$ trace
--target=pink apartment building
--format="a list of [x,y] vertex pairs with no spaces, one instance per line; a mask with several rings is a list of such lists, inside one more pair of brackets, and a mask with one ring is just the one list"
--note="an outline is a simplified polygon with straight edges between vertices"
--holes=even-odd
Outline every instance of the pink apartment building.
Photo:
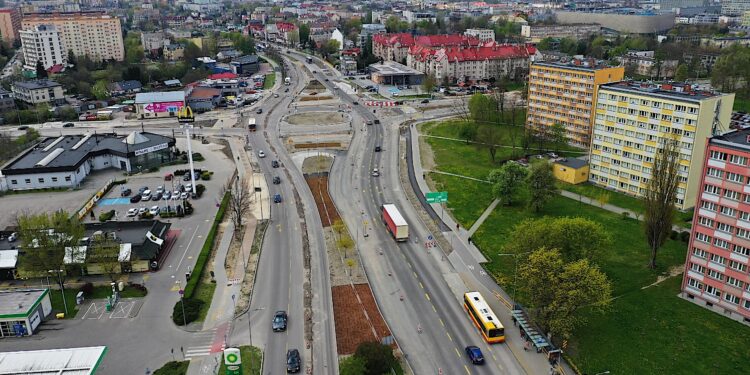
[[724,135],[712,137],[707,144],[700,189],[696,203],[690,242],[686,259],[686,266],[682,286],[682,296],[686,299],[736,320],[750,324],[750,277],[748,270],[750,263],[750,129],[732,131]]

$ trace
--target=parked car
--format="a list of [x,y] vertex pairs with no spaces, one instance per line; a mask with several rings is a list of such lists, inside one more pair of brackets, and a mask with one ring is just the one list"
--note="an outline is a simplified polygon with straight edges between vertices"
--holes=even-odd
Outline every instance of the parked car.
[[280,94],[276,93],[274,94],[274,98],[278,98],[280,96],[278,95]]
[[176,200],[180,199],[181,193],[179,190],[175,190],[172,194],[172,200]]
[[142,186],[144,187],[139,188],[139,194],[141,194],[145,191],[150,189],[146,186]]
[[169,173],[165,175],[164,178],[165,181],[171,181],[173,177],[174,176],[170,173]]
[[140,207],[138,210],[138,214],[140,215],[141,214],[145,214],[143,213],[147,212],[147,208],[145,207]]
[[289,90],[287,87],[284,92],[287,93],[285,92],[289,92]]
[[149,209],[149,213],[154,216],[157,216],[159,214],[160,210],[159,206],[153,206]]
[[356,105],[360,104],[356,101],[355,101],[351,104]]
[[188,199],[188,192],[182,192],[180,196],[180,198],[184,200],[184,199]]
[[280,203],[282,202],[282,198],[280,194],[275,194],[274,197],[274,203]]
[[138,215],[138,209],[136,208],[130,208],[127,212],[127,216],[129,217],[133,217],[137,215]]
[[121,197],[125,197],[130,196],[130,195],[132,192],[132,190],[128,188],[126,188],[121,191]]
[[256,114],[261,114],[263,113],[263,109],[262,108],[258,108],[256,111]]
[[480,348],[476,346],[467,346],[465,349],[466,354],[473,364],[475,364],[480,365],[484,363],[484,358]]
[[299,351],[296,349],[289,349],[287,352],[287,373],[299,373],[301,366],[301,361]]
[[281,183],[280,177],[276,176],[274,177],[273,178],[273,184],[280,184],[280,181]]
[[382,150],[381,146],[375,146],[375,147],[374,151],[377,152],[381,152]]
[[276,332],[285,331],[287,327],[287,323],[288,317],[286,311],[277,311],[274,315],[274,317],[272,323],[272,328],[274,332]]
[[162,199],[165,200],[169,200],[171,197],[171,191],[165,191],[163,194]]
[[429,103],[429,99],[425,99],[421,101],[422,104],[426,104]]
[[16,129],[21,130],[25,130],[29,129],[29,126],[23,125],[21,126],[20,126]]
[[163,194],[165,190],[165,188],[162,184],[162,186],[158,186],[156,190],[156,193],[159,194],[159,193]]
[[158,201],[162,199],[163,193],[158,192],[154,194],[153,195],[151,198],[152,201]]
[[130,198],[130,203],[137,203],[141,201],[142,196],[139,194],[137,195],[135,195]]
[[150,200],[152,196],[151,191],[147,189],[148,190],[143,191],[141,195],[142,195],[142,200],[146,201]]

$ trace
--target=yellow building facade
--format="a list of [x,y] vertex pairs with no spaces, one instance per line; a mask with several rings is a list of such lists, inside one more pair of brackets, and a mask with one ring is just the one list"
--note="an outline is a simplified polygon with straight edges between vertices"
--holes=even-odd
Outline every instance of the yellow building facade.
[[571,184],[579,184],[588,181],[589,177],[589,165],[585,160],[577,159],[562,159],[554,162],[552,166],[553,170],[553,174],[556,179],[563,182]]
[[574,60],[568,63],[548,62],[531,63],[529,75],[528,106],[526,126],[540,134],[549,134],[550,129],[557,124],[562,125],[565,130],[565,134],[570,144],[589,149],[592,134],[594,101],[599,85],[622,80],[624,75],[624,67],[610,67],[603,65],[599,65],[593,60]]
[[667,137],[676,139],[679,143],[680,161],[676,207],[682,211],[695,205],[696,194],[699,190],[706,142],[711,135],[715,122],[719,133],[728,129],[735,95],[695,90],[688,85],[648,84],[637,82],[624,81],[600,86],[596,99],[593,134],[590,162],[590,182],[623,193],[639,197],[645,196],[647,184],[651,177],[656,151]]
[[95,61],[110,60],[123,61],[125,56],[124,46],[120,18],[98,13],[56,13],[54,14],[36,14],[23,17],[22,24],[23,29],[29,29],[41,25],[54,25],[59,32],[66,55],[68,50],[72,50],[76,56],[87,56]]

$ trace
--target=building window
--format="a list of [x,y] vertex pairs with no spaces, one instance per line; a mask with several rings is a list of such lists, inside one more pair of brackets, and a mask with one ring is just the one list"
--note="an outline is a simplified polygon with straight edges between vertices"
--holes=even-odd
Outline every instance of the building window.
[[712,228],[714,227],[714,221],[708,218],[701,216],[698,221],[699,224],[707,227]]
[[731,155],[729,160],[731,164],[743,165],[743,166],[747,164],[747,159],[748,158],[737,155]]
[[[696,240],[701,242],[710,243],[711,241],[711,237],[705,234],[699,232],[697,233],[696,234]],[[739,233],[738,234],[739,236]]]
[[737,183],[743,183],[744,178],[742,175],[735,173],[728,172],[726,178],[729,181]]
[[736,213],[736,210],[732,208],[724,206],[722,206],[720,210],[721,214],[727,216],[734,217]]
[[705,292],[716,297],[720,297],[721,294],[719,290],[716,288],[712,286],[708,285],[706,285]]
[[711,177],[722,178],[723,176],[723,171],[720,170],[715,168],[707,168],[707,170],[706,175]]
[[716,151],[711,151],[710,154],[710,158],[713,159],[717,160],[726,161],[727,159],[727,154],[722,152]]
[[65,179],[66,182],[70,182],[71,180],[71,176],[66,176]]
[[703,289],[703,284],[700,282],[694,279],[690,278],[688,278],[688,285],[696,289],[701,290]]
[[38,182],[40,183],[44,183],[44,181],[45,183],[44,178],[38,178]]
[[727,224],[719,222],[716,227],[717,229],[717,230],[729,233],[732,233],[734,229],[735,228]]
[[733,200],[739,200],[740,196],[741,195],[737,192],[732,190],[726,189],[725,188],[723,196],[728,199]]
[[707,210],[712,211],[716,211],[716,210],[718,206],[717,204],[709,201],[702,201],[701,204],[701,208]]
[[16,185],[17,185],[17,180],[13,179],[11,180],[11,184]]
[[702,274],[705,272],[705,267],[702,266],[694,263],[691,263],[691,270],[696,272]]
[[720,193],[721,189],[717,186],[706,184],[704,187],[704,192],[711,194],[717,195]]
[[745,272],[747,271],[747,267],[746,265],[736,261],[730,261],[729,263],[729,267],[733,269],[738,271]]
[[743,287],[744,283],[741,281],[735,278],[728,276],[727,277],[727,284],[741,289]]
[[25,179],[25,183],[28,184],[32,183],[31,182],[31,179]]
[[727,249],[729,248],[729,244],[727,241],[716,238],[714,241],[714,245],[717,247],[725,249]]
[[697,257],[705,259],[707,254],[706,251],[698,248],[693,248],[693,255],[697,256]]
[[713,252],[710,256],[710,260],[715,263],[724,265],[726,263],[726,259],[716,254],[713,254]]
[[725,293],[724,298],[727,302],[729,302],[733,304],[738,304],[740,301],[739,297],[732,295],[728,293]]
[[747,248],[742,246],[736,245],[733,246],[733,251],[736,253],[746,256],[750,256],[750,249]]
[[51,178],[52,182],[58,182],[58,178],[57,177],[53,177]]

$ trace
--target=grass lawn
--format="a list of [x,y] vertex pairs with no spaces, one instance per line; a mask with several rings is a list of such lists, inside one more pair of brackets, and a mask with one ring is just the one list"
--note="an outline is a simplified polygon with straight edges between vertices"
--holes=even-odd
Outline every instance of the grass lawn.
[[470,228],[490,204],[493,200],[491,189],[491,185],[458,177],[434,173],[430,173],[429,177],[434,183],[436,191],[449,191],[449,197],[447,205],[448,209],[464,228]]
[[[240,346],[242,365],[243,363],[243,368],[242,375],[260,375],[262,360],[262,353],[259,348],[250,346]],[[220,361],[220,366],[218,374],[224,374],[226,370],[223,355]]]
[[274,84],[275,84],[276,74],[274,71],[273,73],[267,74],[265,76],[264,85],[263,89],[269,89],[273,88]]
[[744,98],[739,96],[735,96],[735,98],[733,108],[734,111],[742,111],[748,113],[750,113],[750,98]]
[[187,374],[188,369],[190,361],[169,361],[164,366],[154,371],[152,375],[183,375]]
[[202,282],[198,284],[192,298],[200,300],[204,302],[201,308],[197,321],[201,322],[205,320],[209,309],[211,305],[213,295],[216,288],[216,284],[211,282]]
[[[78,312],[78,310],[76,303],[76,296],[80,289],[72,288],[65,288],[65,300],[67,304],[68,310],[68,314],[64,317],[67,319],[74,319]],[[64,313],[65,311],[62,295],[59,289],[50,289],[49,294],[52,308],[53,316],[57,313]]]

